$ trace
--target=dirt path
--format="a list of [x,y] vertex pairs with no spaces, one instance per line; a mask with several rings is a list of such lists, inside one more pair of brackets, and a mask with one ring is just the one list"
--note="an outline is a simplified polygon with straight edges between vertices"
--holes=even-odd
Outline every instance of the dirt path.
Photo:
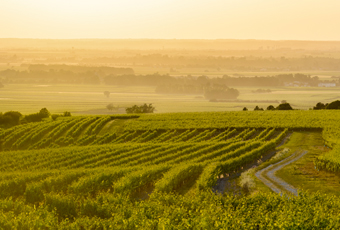
[[[235,190],[234,194],[239,194],[239,192],[236,185],[231,182],[233,179],[238,178],[241,174],[243,172],[251,168],[259,166],[262,163],[260,162],[256,160],[256,161],[244,166],[243,168],[244,169],[232,174],[227,177],[219,178],[217,182],[217,185],[213,187],[213,191],[222,194],[227,190],[231,191]],[[277,149],[265,155],[261,159],[262,162],[264,162],[268,160],[272,157],[277,153]],[[292,134],[292,132],[291,132],[286,135],[286,137],[275,147],[279,147],[286,143],[289,139]]]
[[293,154],[287,158],[279,162],[269,166],[259,171],[255,174],[258,179],[260,180],[267,186],[275,192],[277,193],[281,193],[281,196],[283,191],[279,188],[282,188],[296,196],[298,195],[298,193],[297,189],[292,186],[276,176],[275,177],[275,172],[292,163],[293,162],[298,160],[305,155],[308,151],[304,150],[306,151],[300,152],[298,151]]

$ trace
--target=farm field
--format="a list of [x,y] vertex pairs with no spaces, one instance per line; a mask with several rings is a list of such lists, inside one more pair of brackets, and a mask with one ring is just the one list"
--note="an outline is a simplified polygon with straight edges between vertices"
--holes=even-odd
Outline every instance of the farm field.
[[[155,87],[129,86],[124,87],[120,86],[116,86],[98,85],[94,86],[88,85],[46,85],[42,84],[28,85],[22,85],[10,84],[5,87],[0,89],[0,98],[2,111],[18,110],[25,114],[34,112],[46,106],[53,113],[60,113],[67,111],[80,115],[125,113],[125,108],[136,104],[151,103],[156,109],[155,113],[182,112],[230,111],[240,111],[245,107],[252,111],[257,105],[265,109],[270,105],[276,106],[283,100],[288,101],[294,109],[308,110],[314,106],[319,102],[327,103],[338,99],[340,95],[338,88],[293,87],[271,88],[272,93],[252,93],[259,87],[239,87],[240,94],[238,101],[224,102],[210,102],[201,95],[155,94]],[[115,107],[120,106],[119,110],[115,112],[109,110],[105,107],[112,102]],[[105,91],[111,92],[109,99],[103,93]]]
[[[318,189],[318,183],[303,195],[293,197],[279,196],[265,189],[250,196],[222,196],[214,194],[224,191],[219,182],[258,164],[281,148],[289,148],[293,151],[302,147],[301,141],[307,145],[328,145],[334,148],[326,154],[336,158],[339,113],[335,111],[266,111],[257,112],[170,113],[166,114],[58,117],[56,121],[47,119],[42,122],[24,124],[0,131],[1,148],[0,177],[0,227],[4,229],[47,228],[74,229],[85,229],[116,228],[120,229],[223,228],[230,226],[234,228],[284,228],[295,228],[300,225],[307,229],[312,226],[337,228],[340,224],[338,219],[340,200],[335,192],[328,193],[326,189]],[[312,163],[312,159],[323,159],[323,151],[308,156],[306,165]],[[313,181],[319,183],[326,177],[326,168],[319,168],[324,174]],[[307,188],[312,183],[304,183],[299,189]],[[285,139],[289,133],[290,141]],[[332,182],[326,184],[329,188]]]
[[[282,71],[278,72],[272,71],[233,71],[226,69],[221,68],[217,69],[211,68],[182,68],[184,67],[175,68],[177,72],[170,72],[170,68],[160,67],[156,67],[132,66],[136,73],[141,74],[152,74],[156,72],[162,74],[170,74],[174,76],[183,76],[188,75],[199,76],[204,75],[210,77],[219,77],[224,75],[235,76],[255,77],[256,76],[272,76],[282,74]],[[336,71],[309,71],[299,70],[299,74],[300,73],[313,76],[317,76],[324,80],[331,80],[331,76],[336,76],[340,74],[340,72]],[[284,71],[285,74],[295,74],[297,71]],[[1,71],[1,64],[0,69]]]
[[340,1],[328,0],[274,2],[269,0],[247,1],[167,1],[88,1],[76,0],[68,1],[16,0],[1,1],[0,66],[0,230],[230,230],[289,230],[340,229],[340,33],[338,29]]

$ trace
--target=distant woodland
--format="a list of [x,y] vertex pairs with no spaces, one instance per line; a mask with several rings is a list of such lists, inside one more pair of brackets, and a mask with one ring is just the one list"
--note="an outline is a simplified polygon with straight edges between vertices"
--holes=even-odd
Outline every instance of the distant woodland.
[[[9,84],[46,84],[86,84],[93,85],[97,84],[118,85],[157,86],[156,93],[179,93],[202,94],[204,89],[213,85],[228,87],[252,86],[259,87],[277,87],[290,85],[299,86],[317,86],[321,81],[318,76],[305,73],[314,72],[331,74],[332,78],[325,82],[338,84],[340,76],[340,42],[314,41],[282,41],[248,40],[175,40],[131,39],[103,40],[99,39],[67,40],[39,39],[0,39],[0,87]],[[245,77],[241,73],[254,73],[251,78]],[[256,78],[256,73],[260,73]]]
[[[296,58],[276,57],[257,57],[251,56],[239,57],[205,56],[207,57],[184,56],[173,56],[158,54],[151,54],[147,55],[138,55],[130,57],[125,56],[123,57],[109,57],[87,58],[82,59],[80,63],[112,63],[128,65],[149,66],[157,66],[173,68],[214,68],[218,70],[222,68],[231,71],[290,71],[313,70],[329,70],[331,71],[340,70],[340,59],[336,58],[322,57],[316,57],[308,56]],[[174,72],[177,70],[170,70]]]
[[[28,67],[27,71],[8,69],[0,71],[0,79],[3,84],[45,83],[88,84],[101,84],[114,85],[137,86],[157,86],[156,92],[161,93],[192,93],[201,92],[204,86],[211,84],[211,85],[242,86],[268,86],[276,87],[285,86],[286,83],[296,82],[310,86],[316,86],[322,81],[316,76],[312,77],[304,74],[281,74],[273,76],[261,77],[233,77],[226,75],[220,77],[194,76],[172,76],[168,74],[148,74],[140,75],[134,74],[133,69],[129,68],[99,67],[75,66],[63,65],[33,65]],[[334,78],[332,82],[337,83],[339,78]]]
[[[64,64],[65,63],[76,63],[82,66],[88,65],[111,66],[122,66],[132,68],[136,66],[151,67],[165,67],[169,69],[169,73],[176,73],[176,68],[200,68],[207,69],[212,68],[216,71],[220,71],[221,69],[231,71],[276,71],[313,71],[317,70],[322,71],[340,71],[340,58],[330,57],[318,57],[314,56],[294,57],[288,58],[284,56],[278,57],[269,57],[241,56],[243,57],[231,56],[227,57],[223,56],[171,56],[167,54],[163,54],[155,53],[156,54],[151,54],[128,56],[118,56],[88,57],[74,57],[46,58],[36,62],[47,64],[52,63]],[[16,64],[24,62],[26,59],[17,55],[13,56],[0,56],[0,63],[7,64]]]
[[73,84],[100,84],[100,78],[109,75],[113,75],[134,74],[133,69],[129,68],[102,67],[75,66],[69,65],[46,65],[40,64],[38,65],[29,65],[27,71],[22,71],[18,70],[8,69],[0,71],[0,78],[2,83],[15,83],[19,84],[30,83],[36,83]]
[[90,66],[104,66],[133,68],[138,67],[161,67],[168,68],[170,74],[176,74],[176,68],[192,68],[213,69],[217,71],[259,71],[264,72],[268,71],[283,72],[292,71],[296,72],[307,71],[340,71],[340,42],[334,41],[282,41],[248,40],[165,40],[142,39],[138,40],[130,39],[105,40],[95,39],[72,40],[34,39],[0,39],[0,65],[11,67],[11,65],[19,66],[24,68],[32,64],[61,65],[65,64],[82,66],[84,73],[84,65],[91,71]]

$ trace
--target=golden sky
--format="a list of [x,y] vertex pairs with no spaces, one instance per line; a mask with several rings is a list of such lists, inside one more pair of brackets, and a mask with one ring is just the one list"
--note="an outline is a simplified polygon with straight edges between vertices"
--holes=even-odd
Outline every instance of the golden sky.
[[286,40],[340,40],[340,0],[0,0],[0,38],[125,38],[206,39],[263,39]]

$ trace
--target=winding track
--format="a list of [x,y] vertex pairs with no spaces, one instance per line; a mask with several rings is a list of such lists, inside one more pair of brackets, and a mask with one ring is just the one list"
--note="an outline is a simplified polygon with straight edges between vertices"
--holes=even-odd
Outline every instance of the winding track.
[[[281,194],[282,196],[282,191],[277,185],[281,186],[280,187],[298,197],[298,193],[297,189],[292,186],[276,176],[275,177],[275,172],[292,163],[293,162],[298,160],[305,155],[308,151],[304,150],[302,153],[296,152],[287,158],[282,160],[279,162],[269,166],[259,171],[255,174],[258,179],[260,180],[271,189],[275,192]],[[269,179],[269,180],[263,176],[266,175]]]

